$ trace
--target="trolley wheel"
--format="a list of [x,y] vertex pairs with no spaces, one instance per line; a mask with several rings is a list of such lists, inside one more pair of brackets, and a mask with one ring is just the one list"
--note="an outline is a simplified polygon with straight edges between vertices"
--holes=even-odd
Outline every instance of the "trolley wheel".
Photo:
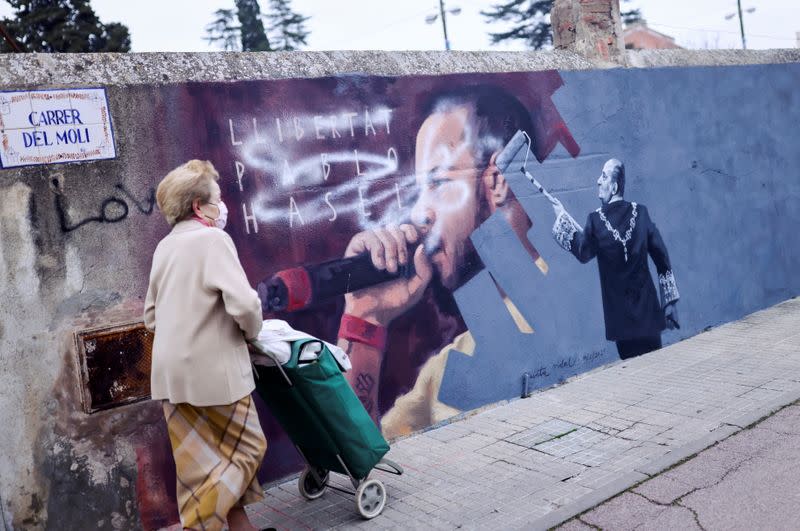
[[322,496],[326,490],[329,477],[329,471],[322,469],[316,469],[316,473],[322,480],[321,484],[319,484],[309,468],[305,468],[301,474],[298,481],[298,486],[300,494],[308,500],[313,500]]
[[386,503],[387,496],[384,485],[380,480],[374,479],[368,479],[361,483],[357,489],[355,499],[358,512],[363,519],[372,519],[381,513]]

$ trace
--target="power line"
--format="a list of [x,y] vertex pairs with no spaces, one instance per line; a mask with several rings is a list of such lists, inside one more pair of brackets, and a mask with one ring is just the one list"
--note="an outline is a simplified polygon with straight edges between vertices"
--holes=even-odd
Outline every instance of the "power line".
[[334,46],[339,46],[343,44],[355,42],[365,37],[369,37],[382,32],[387,29],[391,28],[416,18],[422,20],[421,17],[425,14],[435,10],[430,7],[424,10],[409,16],[394,21],[378,28],[373,31],[359,34],[356,39],[348,39],[334,44]]
[[[673,29],[680,29],[692,31],[699,31],[733,34],[739,35],[739,31],[724,30],[720,29],[700,28],[695,28],[671,25],[652,22],[648,20],[647,23],[648,26],[658,26]],[[777,40],[788,40],[792,41],[796,38],[780,37],[772,35],[767,35],[753,34],[748,32],[747,35],[751,37],[767,38]]]

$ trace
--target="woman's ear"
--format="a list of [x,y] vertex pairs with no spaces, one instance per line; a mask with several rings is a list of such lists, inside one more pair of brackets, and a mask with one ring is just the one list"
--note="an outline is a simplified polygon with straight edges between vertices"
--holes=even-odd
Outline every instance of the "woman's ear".
[[495,152],[490,159],[489,163],[483,175],[484,186],[487,192],[488,199],[493,210],[504,205],[507,201],[509,197],[509,188],[507,180],[496,165],[496,159],[499,152]]
[[196,216],[202,219],[204,218],[204,213],[200,210],[201,202],[199,198],[197,198],[192,201],[192,209],[195,215]]

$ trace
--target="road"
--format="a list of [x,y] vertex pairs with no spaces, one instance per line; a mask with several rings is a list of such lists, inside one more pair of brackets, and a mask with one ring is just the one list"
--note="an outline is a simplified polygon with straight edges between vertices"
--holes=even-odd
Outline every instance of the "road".
[[701,452],[694,457],[606,502],[559,527],[560,531],[581,531],[593,529],[614,530],[727,530],[744,529],[800,530],[800,405],[795,403],[750,427]]

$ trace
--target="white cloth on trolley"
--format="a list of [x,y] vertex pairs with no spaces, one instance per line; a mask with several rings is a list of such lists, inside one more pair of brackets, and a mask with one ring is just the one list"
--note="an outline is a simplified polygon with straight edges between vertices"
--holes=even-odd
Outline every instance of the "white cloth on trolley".
[[309,363],[316,360],[321,350],[320,340],[326,345],[343,371],[349,371],[352,366],[348,356],[341,348],[335,345],[321,340],[307,333],[293,329],[286,321],[275,319],[267,319],[262,322],[262,327],[254,344],[258,353],[251,353],[251,361],[257,365],[273,366],[276,362],[282,365],[289,361],[292,349],[291,345],[295,340],[311,339],[316,340],[303,346],[298,359],[299,364]]

